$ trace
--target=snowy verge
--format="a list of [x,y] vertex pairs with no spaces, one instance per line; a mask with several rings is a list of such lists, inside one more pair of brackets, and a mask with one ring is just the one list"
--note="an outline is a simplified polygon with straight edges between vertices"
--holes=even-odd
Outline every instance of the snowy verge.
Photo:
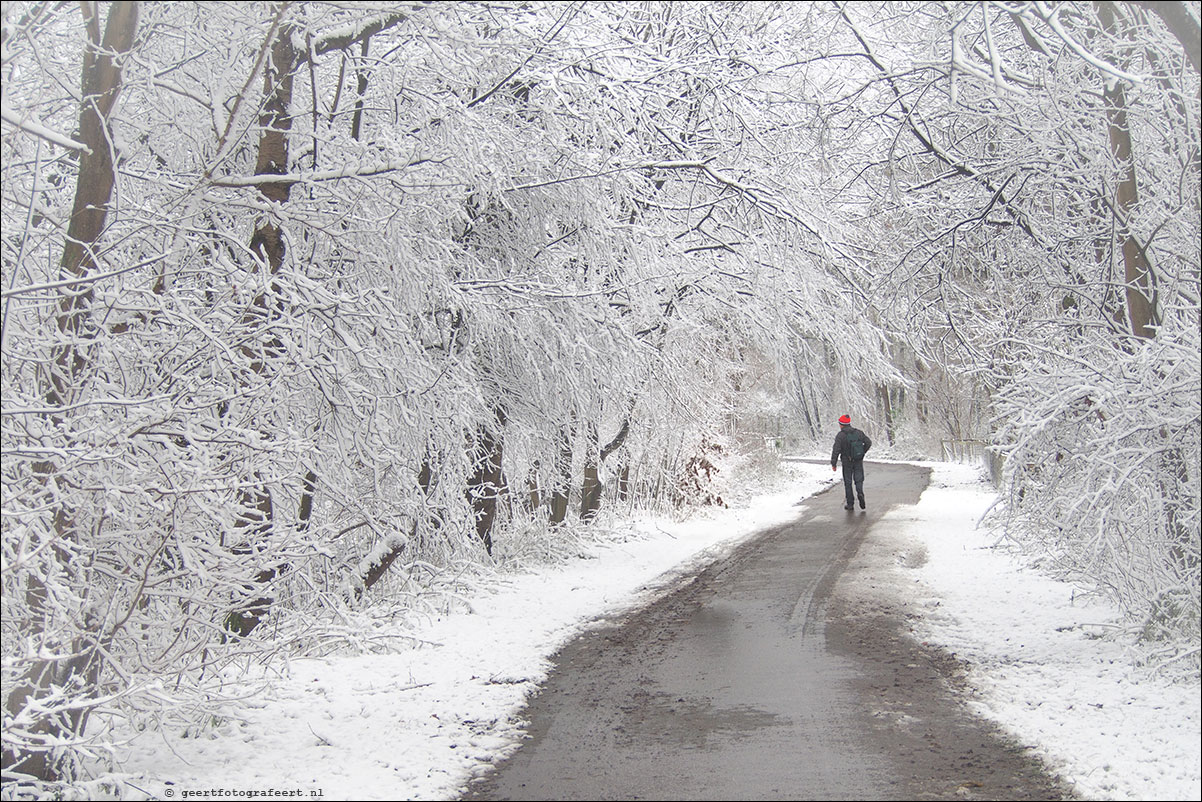
[[1010,550],[995,546],[998,535],[976,525],[996,496],[975,467],[930,462],[932,481],[915,508],[892,511],[884,517],[899,526],[877,528],[894,542],[897,581],[916,602],[915,636],[941,646],[969,663],[969,681],[975,692],[973,707],[1031,747],[1085,799],[1185,800],[1202,798],[1200,689],[1138,676],[1121,641],[1106,635],[1118,630],[1119,611],[1027,566]]

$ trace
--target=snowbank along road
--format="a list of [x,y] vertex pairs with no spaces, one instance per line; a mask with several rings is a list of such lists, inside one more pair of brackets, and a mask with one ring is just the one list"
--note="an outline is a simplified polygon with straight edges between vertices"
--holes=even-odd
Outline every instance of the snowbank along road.
[[971,715],[960,701],[960,673],[955,659],[910,639],[901,608],[875,603],[869,609],[834,593],[847,564],[888,507],[916,502],[927,481],[927,468],[872,463],[868,467],[868,510],[843,511],[841,483],[808,501],[797,521],[760,534],[645,608],[582,635],[555,655],[556,670],[527,710],[530,741],[470,790],[469,799],[1060,799],[1066,792],[1018,745],[1009,742],[988,723]]

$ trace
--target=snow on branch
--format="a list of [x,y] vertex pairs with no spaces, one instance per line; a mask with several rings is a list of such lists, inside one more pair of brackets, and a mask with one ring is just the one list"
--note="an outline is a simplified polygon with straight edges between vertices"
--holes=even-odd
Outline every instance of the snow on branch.
[[133,264],[102,273],[57,281],[12,288],[6,290],[0,289],[0,297],[6,299],[18,296],[34,294],[54,289],[60,289],[94,283],[142,268],[160,261],[168,256],[170,252],[162,252]]
[[49,142],[74,151],[81,151],[90,155],[92,150],[85,144],[78,142],[31,119],[22,119],[14,114],[7,108],[2,108],[0,112],[0,118],[17,128],[39,137]]
[[352,25],[328,32],[313,41],[311,54],[304,41],[299,38],[292,44],[297,51],[299,61],[303,63],[313,55],[322,55],[337,50],[341,50],[394,26],[409,18],[409,13],[399,12],[379,17],[363,25]]
[[620,166],[605,170],[563,177],[513,186],[506,188],[505,192],[515,192],[545,187],[558,184],[604,177],[630,171],[654,169],[699,169],[705,167],[706,161],[687,160],[689,161],[667,161],[645,162]]
[[1051,7],[1045,2],[1035,2],[1034,7],[1039,15],[1065,44],[1084,60],[1112,78],[1138,84],[1143,83],[1144,79],[1140,76],[1125,71],[1095,56],[1073,38],[1071,34],[1062,26],[1059,19],[1060,7]]
[[211,183],[216,186],[227,187],[253,187],[267,184],[282,183],[294,184],[299,183],[368,177],[401,170],[436,160],[420,159],[397,160],[365,165],[349,165],[338,169],[318,171],[306,171],[278,174],[264,174],[249,176],[230,176],[212,179]]

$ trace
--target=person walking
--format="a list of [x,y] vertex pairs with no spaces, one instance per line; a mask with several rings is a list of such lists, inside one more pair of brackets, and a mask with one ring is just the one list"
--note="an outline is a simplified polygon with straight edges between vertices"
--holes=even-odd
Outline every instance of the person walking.
[[839,419],[840,430],[835,438],[831,458],[832,471],[836,471],[837,462],[842,459],[846,501],[844,509],[850,510],[854,508],[853,487],[861,509],[865,509],[866,505],[863,487],[864,477],[863,460],[865,455],[871,447],[872,441],[864,432],[851,426],[850,415],[843,414]]

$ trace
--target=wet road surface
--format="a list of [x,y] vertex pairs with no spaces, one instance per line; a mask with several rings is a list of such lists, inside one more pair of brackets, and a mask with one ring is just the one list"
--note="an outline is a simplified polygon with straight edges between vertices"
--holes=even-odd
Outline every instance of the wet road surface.
[[866,611],[838,598],[833,591],[852,558],[888,507],[916,503],[930,472],[917,466],[867,464],[867,510],[843,511],[841,484],[807,501],[797,521],[760,534],[645,608],[575,639],[555,657],[556,669],[525,712],[530,738],[512,757],[472,787],[467,799],[1060,799],[1064,792],[1024,750],[966,711],[955,692],[960,672],[955,659],[907,638],[903,611],[877,605]]

